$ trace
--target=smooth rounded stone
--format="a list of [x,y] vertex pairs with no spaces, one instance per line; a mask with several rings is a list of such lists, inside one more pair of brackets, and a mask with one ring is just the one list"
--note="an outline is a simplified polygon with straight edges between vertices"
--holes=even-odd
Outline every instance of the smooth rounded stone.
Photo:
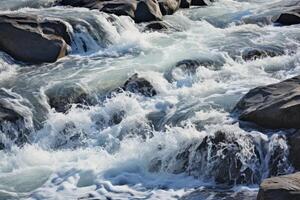
[[159,31],[168,30],[168,25],[166,23],[159,21],[155,22],[150,22],[150,23],[146,25],[144,30],[147,31]]
[[152,97],[156,95],[157,95],[157,93],[151,83],[144,78],[141,78],[137,75],[139,74],[135,74],[127,80],[122,88],[124,91],[128,91],[134,93],[140,94],[147,97]]
[[91,102],[88,91],[80,85],[78,84],[73,83],[75,84],[69,83],[71,84],[63,85],[56,85],[53,87],[45,91],[46,94],[48,98],[48,102],[51,108],[53,108],[58,112],[66,113],[64,112],[66,112],[71,108],[72,104],[77,104],[86,105],[90,103]]
[[191,0],[181,0],[180,4],[180,8],[189,8],[191,4]]
[[300,131],[296,131],[295,133],[288,137],[288,143],[290,148],[289,149],[290,152],[289,157],[290,162],[291,160],[292,165],[296,170],[300,171]]
[[191,0],[191,5],[194,6],[204,6],[211,5],[212,1],[210,0]]
[[162,19],[162,14],[160,10],[159,4],[157,0],[139,0],[137,6],[135,13],[135,17],[134,19],[136,23],[146,22],[155,21],[161,21]]
[[242,56],[243,60],[247,61],[252,60],[260,59],[268,57],[273,57],[280,56],[285,54],[284,50],[278,47],[276,48],[275,46],[274,48],[270,47],[266,47],[264,48],[251,48],[247,49],[242,52]]
[[249,91],[237,104],[234,110],[239,116],[239,119],[243,121],[247,121],[255,123],[263,127],[268,128],[275,129],[284,128],[288,129],[293,128],[300,129],[300,101],[299,97],[300,93],[300,75],[282,82],[266,86],[258,87]]
[[69,33],[66,25],[61,21],[47,18],[47,19],[37,16],[33,15],[7,14],[2,14],[0,17],[0,50],[5,52],[11,56],[15,59],[20,61],[32,64],[49,63],[54,62],[60,58],[65,56],[67,52],[68,43],[71,44],[71,37]]
[[175,13],[179,8],[181,0],[158,0],[160,9],[163,16],[164,15],[171,15]]
[[135,11],[137,6],[137,2],[135,1],[131,1],[127,0],[129,1],[113,1],[103,2],[101,6],[100,11],[108,13],[113,14],[120,16],[125,15],[125,16],[129,16],[134,19],[135,17]]
[[266,179],[261,183],[259,191],[257,198],[257,200],[299,200],[300,198],[300,173],[295,173],[293,174],[283,176],[275,177],[274,177],[267,179]]
[[276,23],[287,26],[290,25],[300,24],[300,12],[296,13],[297,12],[288,12],[286,13],[282,13],[279,17],[275,22]]

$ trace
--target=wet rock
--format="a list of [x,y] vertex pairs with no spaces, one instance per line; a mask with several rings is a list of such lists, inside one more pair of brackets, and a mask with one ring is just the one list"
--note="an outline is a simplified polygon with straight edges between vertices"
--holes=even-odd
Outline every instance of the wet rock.
[[100,10],[104,12],[114,14],[119,16],[126,15],[124,16],[129,16],[134,19],[135,17],[135,11],[137,6],[137,2],[135,1],[106,1],[105,3],[104,1],[100,7]]
[[38,16],[33,15],[7,14],[2,14],[0,17],[0,50],[5,52],[11,56],[15,59],[20,61],[32,64],[36,64],[48,62],[54,62],[58,59],[65,56],[67,53],[67,47],[71,42],[71,38],[66,25],[62,22],[56,19],[42,18]]
[[96,9],[108,13],[112,14],[129,16],[133,19],[138,23],[143,22],[162,20],[162,14],[160,10],[159,4],[157,0],[124,0],[126,1],[118,0],[108,0],[104,1],[92,0],[77,0],[73,1],[69,0],[63,0],[58,3],[59,5],[79,7],[83,7],[91,9]]
[[179,0],[158,0],[160,9],[163,16],[164,15],[171,15],[175,13],[179,8],[180,4],[181,1]]
[[152,97],[156,95],[157,93],[155,89],[154,88],[151,83],[144,78],[141,78],[137,75],[139,74],[135,74],[127,80],[122,88],[124,91],[128,91],[133,93],[137,93],[147,97]]
[[21,146],[27,142],[28,142],[28,137],[30,133],[34,130],[32,119],[32,114],[29,105],[19,96],[17,94],[2,88],[0,90],[0,145],[0,149],[6,148],[6,143],[11,144],[9,143],[16,144],[19,146]]
[[144,22],[157,21],[161,21],[162,19],[162,14],[160,10],[159,4],[157,0],[139,0],[137,6],[135,13],[135,15],[134,19],[136,23]]
[[300,171],[300,131],[298,131],[288,137],[288,142],[290,149],[290,154],[289,158],[293,166],[296,170]]
[[68,84],[64,85],[56,85],[45,92],[48,98],[48,102],[51,108],[54,108],[57,112],[61,112],[65,113],[66,112],[71,108],[72,104],[80,104],[87,105],[91,103],[91,100],[87,90],[80,85],[78,84]]
[[284,53],[285,53],[283,49],[274,47],[275,48],[271,48],[271,47],[269,48],[260,48],[262,49],[257,48],[253,48],[247,49],[242,52],[242,56],[243,60],[247,61],[252,60],[261,59],[267,57],[274,57],[284,55]]
[[211,5],[212,1],[210,0],[191,0],[191,5],[196,6],[204,6]]
[[215,60],[205,58],[201,59],[189,59],[180,61],[177,63],[176,63],[174,67],[172,67],[170,71],[169,71],[165,74],[165,78],[170,82],[171,82],[175,81],[179,79],[177,76],[181,77],[181,75],[185,75],[190,76],[194,75],[197,71],[197,69],[201,66],[205,67],[212,70],[220,70],[224,63],[224,60],[216,58]]
[[299,24],[300,22],[300,12],[296,13],[298,12],[289,12],[285,13],[282,13],[279,17],[275,22],[276,23],[287,26],[290,25]]
[[249,184],[258,183],[260,180],[260,175],[259,171],[260,159],[254,140],[251,136],[247,135],[230,133],[219,131],[214,134],[215,135],[206,136],[203,140],[190,142],[192,143],[183,144],[181,149],[170,157],[162,161],[162,165],[161,169],[175,174],[182,173],[186,173],[202,180],[208,180],[216,182],[218,184],[230,185],[239,184]]
[[191,4],[191,0],[181,0],[180,4],[180,8],[189,8]]
[[145,31],[155,31],[168,30],[168,26],[164,23],[159,21],[157,22],[151,22],[145,26]]
[[253,122],[263,127],[268,128],[276,129],[281,128],[300,128],[300,103],[299,99],[300,91],[300,76],[298,76],[279,83],[261,87],[258,87],[249,91],[238,103],[235,108],[234,111],[239,114],[239,120]]
[[296,200],[300,199],[300,173],[294,173],[296,174],[284,175],[286,176],[273,177],[265,180],[261,183],[259,192],[257,198],[257,200]]

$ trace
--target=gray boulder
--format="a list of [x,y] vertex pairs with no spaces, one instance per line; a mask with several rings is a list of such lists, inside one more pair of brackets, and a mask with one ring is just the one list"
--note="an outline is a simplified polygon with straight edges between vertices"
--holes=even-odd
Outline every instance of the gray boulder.
[[33,15],[9,14],[0,14],[0,50],[5,52],[11,56],[15,59],[20,61],[32,64],[38,64],[48,62],[54,62],[58,59],[65,56],[67,53],[67,47],[71,42],[71,38],[66,25],[61,21],[49,18],[45,19],[38,16]]
[[274,129],[283,128],[293,128],[300,129],[300,99],[299,101],[300,93],[300,76],[298,76],[279,83],[261,87],[258,87],[249,91],[238,103],[233,111],[238,112],[240,120],[245,121],[253,122],[263,127],[268,128]]
[[158,0],[161,12],[164,15],[171,15],[176,12],[179,8],[181,3],[181,0]]
[[300,198],[300,173],[296,173],[294,174],[286,175],[284,176],[274,177],[267,179],[266,179],[261,183],[259,192],[257,198],[257,200],[299,200]]
[[275,22],[275,23],[279,23],[279,24],[287,26],[288,25],[300,24],[300,12],[285,12],[287,13],[282,13],[279,17]]

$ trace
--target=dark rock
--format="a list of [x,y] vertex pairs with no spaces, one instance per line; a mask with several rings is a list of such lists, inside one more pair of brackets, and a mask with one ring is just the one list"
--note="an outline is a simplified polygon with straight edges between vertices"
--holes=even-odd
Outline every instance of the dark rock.
[[[171,157],[161,161],[163,161],[161,169],[175,174],[182,173],[186,173],[202,180],[211,180],[218,184],[230,185],[239,184],[251,184],[260,182],[261,175],[259,171],[260,161],[260,156],[256,150],[254,139],[251,136],[247,135],[218,131],[213,135],[207,136],[201,140],[181,145],[182,147],[179,151],[171,155]],[[239,141],[244,141],[248,145],[247,150],[251,154],[243,155],[244,147]],[[157,166],[152,163],[152,166]],[[156,161],[160,159],[155,158]],[[156,169],[155,167],[151,169]]]
[[194,75],[197,71],[197,69],[201,66],[203,66],[209,69],[214,70],[218,70],[223,66],[224,62],[225,61],[217,58],[213,59],[202,58],[204,59],[189,59],[180,61],[176,63],[174,67],[172,67],[170,71],[169,71],[165,74],[165,78],[170,82],[174,82],[172,81],[176,80],[175,75],[178,71],[179,70],[184,74],[188,75],[189,76]]
[[300,12],[296,13],[297,12],[289,12],[281,14],[277,20],[276,19],[275,23],[278,23],[282,25],[290,25],[299,24],[300,22]]
[[234,110],[240,115],[239,120],[253,122],[263,127],[268,128],[276,129],[281,128],[300,128],[300,101],[299,97],[300,93],[300,76],[298,76],[279,83],[261,87],[256,88],[251,90],[239,101]]
[[145,26],[145,30],[147,31],[152,30],[158,30],[156,31],[161,30],[168,30],[168,26],[164,23],[159,21],[157,22],[151,22]]
[[143,22],[162,20],[162,14],[160,10],[159,4],[157,0],[100,0],[102,1],[96,0],[74,0],[76,1],[68,0],[63,0],[58,3],[58,5],[80,7],[84,7],[90,9],[96,9],[108,13],[112,14],[129,16],[133,19],[138,23]]
[[162,14],[160,10],[159,4],[157,0],[139,0],[137,6],[135,13],[135,17],[134,19],[136,23],[144,22],[157,21],[161,21],[162,19]]
[[138,74],[135,74],[127,80],[122,88],[123,90],[128,91],[133,93],[137,93],[143,95],[147,97],[152,97],[156,95],[157,93],[156,91],[150,82],[143,78],[138,77]]
[[66,112],[70,109],[72,104],[81,104],[85,105],[90,103],[89,94],[88,96],[88,91],[81,86],[76,84],[71,84],[67,85],[57,85],[47,90],[46,93],[47,96],[49,101],[49,105],[53,108],[58,112]]
[[204,6],[211,5],[211,1],[209,0],[191,0],[191,5],[196,6]]
[[163,16],[164,15],[171,15],[175,13],[179,8],[180,4],[180,0],[158,0],[160,9]]
[[129,16],[134,19],[135,17],[135,11],[137,6],[137,2],[135,1],[106,1],[108,2],[103,2],[101,6],[100,11],[113,14],[120,16],[125,15],[125,16]]
[[257,198],[257,200],[296,200],[300,199],[300,173],[294,173],[296,174],[284,175],[286,176],[273,177],[265,180],[261,183],[259,192]]
[[284,55],[284,50],[279,48],[273,47],[275,48],[253,48],[247,49],[242,52],[242,56],[243,60],[247,61],[252,60],[261,59],[267,57],[274,57]]
[[289,159],[291,162],[293,166],[296,170],[300,171],[300,131],[298,131],[292,135],[288,138],[288,142],[290,149]]
[[44,19],[34,15],[30,16],[26,16],[18,14],[2,14],[0,17],[0,50],[5,52],[12,56],[14,59],[32,64],[37,64],[47,62],[54,62],[67,54],[67,44],[71,44],[71,38],[66,25],[62,22],[58,20],[48,18]]
[[[32,119],[32,113],[30,112],[30,108],[24,100],[19,96],[17,94],[2,88],[0,90],[0,145],[0,149],[6,149],[5,141],[2,141],[5,137],[8,143],[13,143],[19,145],[17,146],[21,146],[28,141],[28,135],[34,130]],[[3,133],[3,137],[1,136]]]
[[191,4],[191,0],[181,0],[180,4],[180,8],[189,8]]

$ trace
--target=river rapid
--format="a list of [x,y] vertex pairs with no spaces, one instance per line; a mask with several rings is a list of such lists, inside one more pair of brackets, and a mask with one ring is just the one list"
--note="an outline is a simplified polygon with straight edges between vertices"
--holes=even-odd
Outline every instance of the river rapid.
[[[164,20],[171,28],[166,31],[144,31],[144,24],[136,24],[128,17],[111,15],[82,8],[60,7],[51,7],[53,0],[0,0],[0,13],[27,13],[56,18],[65,21],[72,33],[72,52],[55,63],[28,66],[15,61],[5,53],[0,52],[0,88],[15,98],[2,99],[27,117],[24,124],[1,123],[0,141],[5,145],[0,152],[0,200],[17,199],[41,200],[48,199],[131,199],[255,199],[260,181],[269,176],[290,173],[293,169],[288,160],[289,151],[284,132],[256,129],[246,123],[239,122],[232,110],[241,97],[251,89],[258,86],[274,83],[300,74],[300,26],[275,26],[272,22],[272,17],[284,10],[285,5],[290,8],[299,1],[263,0],[219,0],[207,7],[195,7],[180,10],[171,16],[165,16]],[[61,113],[50,107],[47,101],[47,92],[51,89],[73,87],[82,87],[88,92],[93,103],[85,106],[73,106],[67,113]],[[149,97],[127,92],[110,94],[115,88],[119,87],[136,72],[151,83],[157,92],[157,96]],[[241,56],[248,48],[263,48],[282,53],[278,56],[245,61]],[[192,75],[173,68],[178,61],[189,60],[206,60],[210,64],[200,65]],[[28,143],[21,146],[15,144],[15,140],[23,131],[27,131]],[[239,166],[237,171],[231,168],[232,163]],[[15,135],[14,139],[5,136],[9,133]],[[229,170],[222,170],[227,166]]]

